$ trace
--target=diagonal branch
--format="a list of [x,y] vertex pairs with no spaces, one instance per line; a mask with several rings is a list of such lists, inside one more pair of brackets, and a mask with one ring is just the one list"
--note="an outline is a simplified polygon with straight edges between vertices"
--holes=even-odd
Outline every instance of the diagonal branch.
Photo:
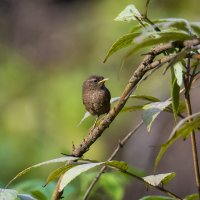
[[[145,74],[147,72],[151,70],[159,67],[166,63],[170,62],[172,60],[176,57],[176,54],[166,56],[158,60],[154,61],[155,57],[160,54],[167,50],[177,48],[191,48],[195,46],[200,44],[200,38],[195,38],[195,39],[183,41],[171,42],[166,44],[160,45],[152,49],[145,57],[131,77],[122,94],[119,100],[109,112],[94,129],[90,130],[89,135],[83,140],[79,146],[74,148],[72,153],[73,155],[78,157],[82,157],[84,153],[88,151],[90,147],[101,135],[111,124],[112,122],[124,106],[126,103],[129,97],[139,81],[140,81]],[[52,200],[58,200],[61,198],[63,191],[59,191],[59,183],[62,178],[62,176],[61,176],[54,191],[53,195]]]

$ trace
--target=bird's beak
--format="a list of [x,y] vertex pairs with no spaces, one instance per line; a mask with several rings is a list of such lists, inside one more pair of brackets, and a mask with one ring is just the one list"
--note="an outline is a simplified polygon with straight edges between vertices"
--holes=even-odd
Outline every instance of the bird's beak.
[[104,78],[104,79],[98,82],[98,84],[104,83],[105,81],[110,80],[108,78]]

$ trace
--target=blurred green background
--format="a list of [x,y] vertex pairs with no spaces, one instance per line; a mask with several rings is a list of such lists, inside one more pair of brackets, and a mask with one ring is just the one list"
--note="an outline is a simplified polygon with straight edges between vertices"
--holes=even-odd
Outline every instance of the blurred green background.
[[[19,1],[1,0],[0,5],[0,128],[0,183],[2,187],[21,170],[31,165],[60,156],[61,152],[71,154],[72,144],[78,145],[87,134],[95,118],[88,118],[81,126],[77,126],[85,112],[81,97],[81,87],[84,80],[92,74],[100,74],[110,79],[107,85],[113,97],[120,95],[130,75],[142,58],[139,53],[129,60],[119,75],[121,59],[125,52],[124,49],[112,57],[104,64],[102,62],[108,50],[114,41],[133,27],[135,23],[127,23],[117,22],[113,20],[127,4],[134,3],[139,10],[143,12],[146,1],[138,0],[133,1],[109,0],[94,1],[68,0],[23,0]],[[138,113],[128,113],[119,115],[109,129],[91,148],[85,157],[100,160],[106,160],[119,139],[127,133],[138,121]],[[184,0],[180,1],[168,0],[152,0],[149,9],[149,17],[152,19],[170,17],[185,18],[192,21],[198,21],[200,16],[199,0]],[[154,95],[162,99],[169,96],[169,86],[166,85],[168,78],[162,76],[162,83],[159,77],[155,75],[154,79],[143,85],[138,93]],[[33,178],[44,180],[48,174],[45,167],[28,174],[24,179]],[[122,160],[128,160],[121,155]]]

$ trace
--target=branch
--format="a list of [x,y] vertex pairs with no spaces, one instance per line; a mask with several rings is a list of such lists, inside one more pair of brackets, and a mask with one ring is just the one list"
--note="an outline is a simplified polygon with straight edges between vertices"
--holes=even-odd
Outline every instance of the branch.
[[[119,141],[118,145],[111,155],[108,160],[109,161],[113,160],[119,151],[127,142],[136,131],[143,125],[143,121],[141,121],[136,127],[123,138],[123,140]],[[100,171],[99,172],[91,183],[83,198],[83,200],[86,200],[88,197],[91,191],[99,179],[106,169],[108,167],[104,166],[100,169]]]
[[148,185],[149,186],[150,186],[159,190],[169,195],[170,196],[175,198],[176,199],[183,200],[183,199],[175,194],[164,188],[159,186],[152,185],[152,184],[147,182],[142,178],[133,174],[133,173],[126,171],[122,171],[122,170],[120,171],[128,175],[133,177],[138,180]]
[[[166,56],[158,60],[154,61],[154,58],[158,55],[167,50],[174,48],[183,48],[185,47],[192,48],[192,47],[200,44],[200,38],[196,38],[191,40],[181,41],[172,42],[162,45],[160,45],[154,48],[146,55],[141,63],[131,77],[122,94],[119,100],[118,101],[105,117],[100,121],[99,125],[94,128],[95,129],[90,130],[89,134],[78,147],[75,147],[72,152],[73,156],[82,157],[84,153],[88,151],[90,147],[101,135],[111,124],[112,122],[125,105],[129,97],[132,93],[137,84],[148,71],[159,67],[175,58],[176,54],[172,55]],[[58,182],[56,188],[55,188],[52,200],[58,200],[61,198],[62,194],[63,191],[59,192],[58,190],[59,186],[59,181]],[[62,179],[62,176],[58,179]]]

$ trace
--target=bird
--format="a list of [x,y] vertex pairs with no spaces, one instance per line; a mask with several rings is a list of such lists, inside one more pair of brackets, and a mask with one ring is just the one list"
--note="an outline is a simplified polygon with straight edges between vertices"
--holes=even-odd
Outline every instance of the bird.
[[108,113],[110,110],[110,102],[111,96],[110,91],[106,88],[105,83],[108,79],[109,78],[105,78],[102,76],[97,75],[93,75],[91,76],[83,82],[82,91],[82,97],[83,103],[87,111],[92,115],[96,116],[96,120],[94,126],[95,126],[99,116]]

